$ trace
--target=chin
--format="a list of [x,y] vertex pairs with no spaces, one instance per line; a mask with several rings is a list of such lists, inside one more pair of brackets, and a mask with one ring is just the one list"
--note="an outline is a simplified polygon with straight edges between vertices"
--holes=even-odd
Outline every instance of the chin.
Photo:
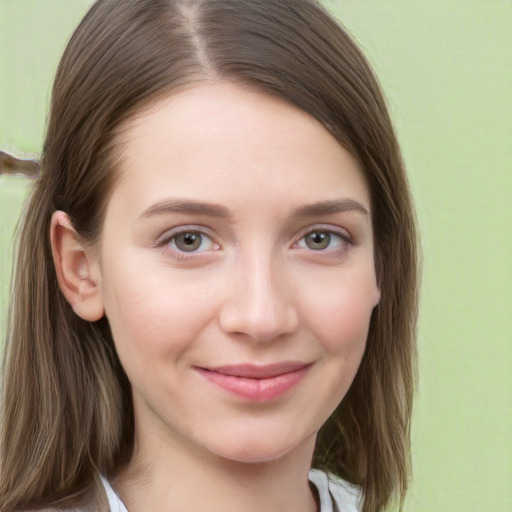
[[261,432],[257,439],[249,437],[246,437],[238,442],[231,441],[218,450],[213,450],[216,454],[230,461],[247,464],[265,464],[302,454],[308,457],[308,463],[312,456],[316,437],[315,435],[302,439],[296,439],[294,443],[290,436],[285,439],[281,436],[273,436],[267,433],[262,440]]

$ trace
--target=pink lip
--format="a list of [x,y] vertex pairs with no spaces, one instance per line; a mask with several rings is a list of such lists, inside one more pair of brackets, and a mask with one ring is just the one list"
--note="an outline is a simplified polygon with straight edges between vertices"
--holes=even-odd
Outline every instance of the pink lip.
[[281,363],[263,366],[257,366],[249,364],[232,365],[210,368],[195,368],[198,373],[212,383],[230,392],[249,400],[261,402],[269,401],[278,397],[300,382],[310,368],[311,364],[289,362]]

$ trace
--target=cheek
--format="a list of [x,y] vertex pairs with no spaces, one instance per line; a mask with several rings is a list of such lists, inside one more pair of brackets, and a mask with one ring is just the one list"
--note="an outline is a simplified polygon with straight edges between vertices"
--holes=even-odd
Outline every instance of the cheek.
[[[124,365],[149,363],[155,357],[163,359],[171,358],[179,359],[181,354],[192,345],[199,332],[212,316],[214,308],[214,297],[207,295],[200,296],[192,283],[181,283],[179,279],[165,279],[166,272],[135,272],[127,274],[126,269],[119,265],[108,272],[109,280],[103,283],[102,289],[106,313],[119,355]],[[155,274],[161,278],[154,279]]]
[[331,415],[347,393],[357,372],[365,350],[371,316],[378,291],[371,273],[357,272],[341,276],[324,283],[323,291],[308,303],[309,312],[308,323],[316,340],[318,340],[321,356],[317,371],[317,381],[309,401],[316,401],[318,406],[314,412],[322,421],[319,426]]
[[361,357],[365,347],[371,315],[379,296],[374,276],[372,271],[349,272],[339,279],[333,279],[325,285],[322,292],[313,297],[309,305],[311,313],[311,323],[325,350],[331,354],[340,354],[348,358],[353,354],[356,359]]

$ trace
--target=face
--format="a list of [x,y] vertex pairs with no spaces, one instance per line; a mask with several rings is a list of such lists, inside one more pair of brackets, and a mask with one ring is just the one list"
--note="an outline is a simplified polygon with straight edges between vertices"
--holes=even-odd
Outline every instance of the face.
[[99,288],[119,356],[132,385],[138,438],[156,430],[173,440],[233,460],[251,462],[274,460],[307,445],[347,392],[364,352],[371,313],[380,296],[375,277],[369,196],[358,164],[317,121],[305,113],[277,99],[226,84],[200,85],[159,102],[128,125],[122,148],[121,177],[109,201],[99,248]]

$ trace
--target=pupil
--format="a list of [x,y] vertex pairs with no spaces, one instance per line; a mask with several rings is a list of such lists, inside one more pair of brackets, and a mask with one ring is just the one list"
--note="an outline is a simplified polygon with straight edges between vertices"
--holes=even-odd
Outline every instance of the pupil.
[[201,241],[201,235],[190,233],[186,233],[177,237],[176,242],[177,247],[181,250],[187,252],[191,252],[195,250],[200,247]]
[[306,244],[309,248],[315,250],[324,249],[329,246],[330,240],[330,234],[326,233],[318,232],[316,233],[312,233],[306,237]]

